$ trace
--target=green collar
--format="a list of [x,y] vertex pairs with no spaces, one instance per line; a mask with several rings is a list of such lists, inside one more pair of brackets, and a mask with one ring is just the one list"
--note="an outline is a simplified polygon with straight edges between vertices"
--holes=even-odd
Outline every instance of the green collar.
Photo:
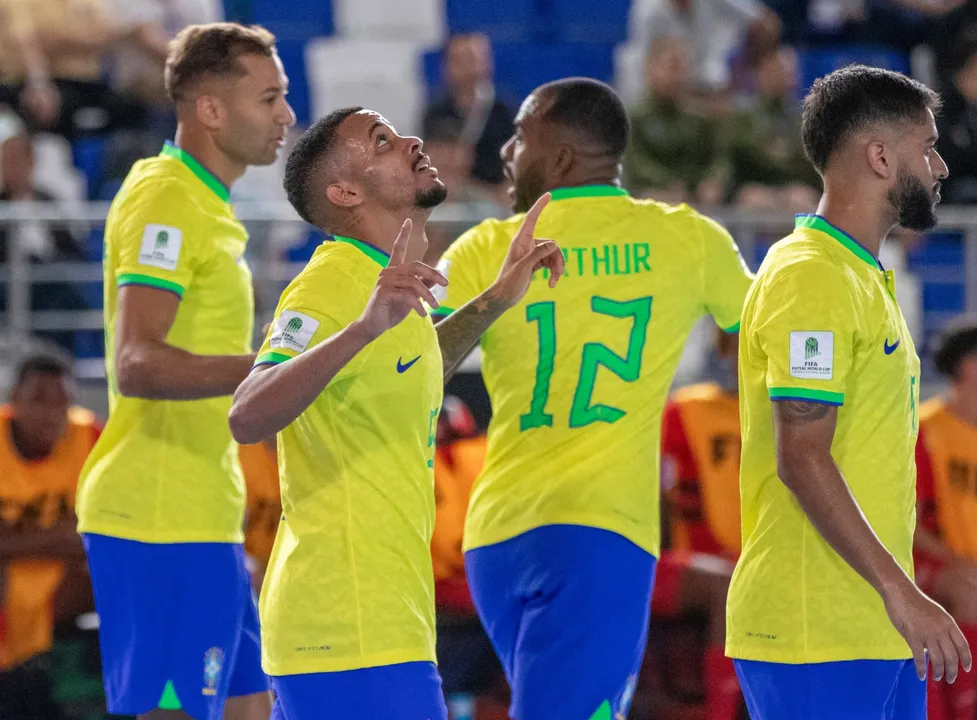
[[229,189],[209,171],[204,167],[192,156],[171,142],[167,140],[160,154],[163,156],[177,159],[184,163],[191,171],[199,179],[223,201],[227,202],[230,195]]
[[848,234],[836,227],[820,216],[815,214],[797,214],[795,218],[795,229],[802,228],[812,229],[828,235],[840,243],[863,261],[878,269],[882,269],[881,264],[875,256]]
[[628,191],[620,187],[609,185],[589,185],[573,187],[561,188],[550,191],[551,199],[555,201],[559,200],[590,197],[629,196]]
[[390,259],[389,255],[378,248],[368,243],[358,240],[334,234],[333,239],[334,241],[348,244],[356,248],[383,267],[386,267]]

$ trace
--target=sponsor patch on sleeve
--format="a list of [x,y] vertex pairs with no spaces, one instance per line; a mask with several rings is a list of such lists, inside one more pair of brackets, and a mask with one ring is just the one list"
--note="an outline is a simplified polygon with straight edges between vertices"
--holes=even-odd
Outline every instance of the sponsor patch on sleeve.
[[298,352],[302,352],[307,349],[311,340],[320,324],[318,320],[302,313],[291,311],[283,311],[276,319],[271,331],[270,348],[275,349],[284,349]]
[[169,271],[176,270],[182,246],[182,230],[173,227],[155,224],[146,224],[139,254],[139,264],[158,268]]
[[789,337],[789,346],[790,376],[799,379],[831,380],[833,375],[833,365],[834,333],[829,331],[792,331]]

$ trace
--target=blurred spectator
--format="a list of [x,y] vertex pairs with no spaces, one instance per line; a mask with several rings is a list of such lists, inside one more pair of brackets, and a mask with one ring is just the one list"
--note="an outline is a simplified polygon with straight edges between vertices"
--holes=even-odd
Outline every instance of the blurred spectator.
[[[31,263],[86,260],[86,256],[80,245],[66,226],[33,220],[25,220],[8,225],[0,224],[0,265],[9,263],[15,245]],[[36,187],[34,180],[34,145],[30,135],[24,130],[0,141],[0,202],[14,201],[29,203],[46,203],[55,200],[52,196]],[[87,305],[77,287],[65,282],[31,283],[30,308],[35,311],[84,309]],[[68,350],[72,350],[73,336],[72,332],[38,332],[39,336],[45,337]],[[0,295],[0,309],[7,310],[9,285],[6,292]]]
[[504,679],[504,673],[490,642],[476,614],[468,587],[462,550],[463,531],[471,489],[484,464],[486,441],[467,406],[455,396],[446,396],[438,419],[434,467],[436,512],[431,548],[437,611],[437,652],[445,696],[453,718],[466,713],[471,718],[475,697],[492,692]]
[[797,94],[800,80],[797,53],[790,48],[782,47],[760,59],[756,72],[757,96],[755,107],[740,113],[732,120],[732,139],[730,148],[733,200],[738,206],[762,210],[788,209],[795,213],[815,211],[819,200],[821,184],[820,177],[805,156],[801,139],[801,117]]
[[719,121],[691,99],[689,91],[687,50],[679,39],[669,38],[656,42],[648,56],[646,76],[647,94],[643,104],[632,110],[632,138],[624,158],[624,168],[627,183],[637,195],[649,195],[660,201],[674,203],[688,201],[709,205],[718,203],[725,194],[728,180],[728,168],[723,157]]
[[245,548],[251,567],[251,572],[255,593],[260,590],[274,543],[282,511],[277,460],[276,441],[273,437],[262,443],[239,446],[239,457],[246,484],[247,498],[245,529]]
[[940,136],[939,145],[940,152],[950,159],[951,169],[950,174],[942,183],[942,197],[945,204],[977,204],[977,31],[972,28],[954,41],[947,58],[948,86],[943,93],[944,107],[937,121]]
[[92,413],[72,406],[72,382],[66,366],[56,359],[37,355],[20,364],[8,405],[0,409],[0,615],[3,631],[0,635],[0,719],[45,720],[61,717],[51,698],[51,681],[38,658],[51,648],[57,623],[70,621],[94,607],[82,543],[75,529],[74,503],[78,475],[100,432]]
[[729,83],[729,58],[742,49],[747,57],[759,57],[777,44],[781,30],[780,22],[776,14],[758,0],[636,0],[632,7],[630,23],[632,34],[648,54],[658,42],[667,38],[678,40],[689,50],[692,61],[691,80],[696,90],[715,91],[725,90]]
[[160,58],[165,57],[166,41],[159,28],[151,24],[114,26],[101,0],[0,0],[0,102],[17,108],[35,129],[47,129],[71,139],[80,134],[105,132],[120,127],[141,127],[145,120],[145,106],[131,98],[115,93],[104,80],[100,63],[104,55],[125,40],[135,41]]
[[[423,133],[425,140],[430,135],[456,133],[461,143],[471,148],[470,176],[473,181],[490,186],[500,186],[504,181],[503,165],[499,151],[513,133],[513,111],[497,97],[493,79],[494,73],[490,41],[484,34],[475,33],[451,36],[447,41],[443,52],[446,95],[428,106],[424,114]],[[455,130],[444,130],[453,126]]]

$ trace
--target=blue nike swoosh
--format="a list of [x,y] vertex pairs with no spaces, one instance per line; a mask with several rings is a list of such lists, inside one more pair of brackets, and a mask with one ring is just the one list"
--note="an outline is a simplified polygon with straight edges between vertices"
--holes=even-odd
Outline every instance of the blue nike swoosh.
[[397,372],[401,374],[407,371],[411,367],[420,359],[421,355],[418,355],[417,357],[404,364],[399,357],[398,359],[397,366]]
[[900,343],[900,340],[897,339],[895,343],[890,346],[888,342],[887,337],[884,342],[884,351],[886,355],[890,355],[896,350]]

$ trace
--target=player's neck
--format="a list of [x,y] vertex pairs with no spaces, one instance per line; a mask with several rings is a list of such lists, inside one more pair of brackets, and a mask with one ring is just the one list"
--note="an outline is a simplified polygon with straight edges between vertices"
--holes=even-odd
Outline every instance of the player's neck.
[[880,252],[882,244],[894,224],[891,218],[880,213],[876,215],[865,211],[874,204],[856,192],[832,190],[827,186],[817,209],[817,214],[839,229],[846,233],[877,258]]
[[953,387],[949,395],[948,406],[954,416],[971,426],[977,429],[977,395],[960,387]]
[[203,133],[196,132],[185,125],[180,124],[175,135],[175,143],[178,147],[191,156],[227,188],[230,189],[234,182],[242,176],[247,168],[246,165],[230,158],[220,150],[210,137]]
[[431,210],[418,210],[405,217],[384,213],[361,213],[356,215],[350,225],[338,233],[369,244],[389,255],[406,217],[410,217],[413,223],[410,241],[408,245],[408,260],[420,259],[427,247],[426,224]]

